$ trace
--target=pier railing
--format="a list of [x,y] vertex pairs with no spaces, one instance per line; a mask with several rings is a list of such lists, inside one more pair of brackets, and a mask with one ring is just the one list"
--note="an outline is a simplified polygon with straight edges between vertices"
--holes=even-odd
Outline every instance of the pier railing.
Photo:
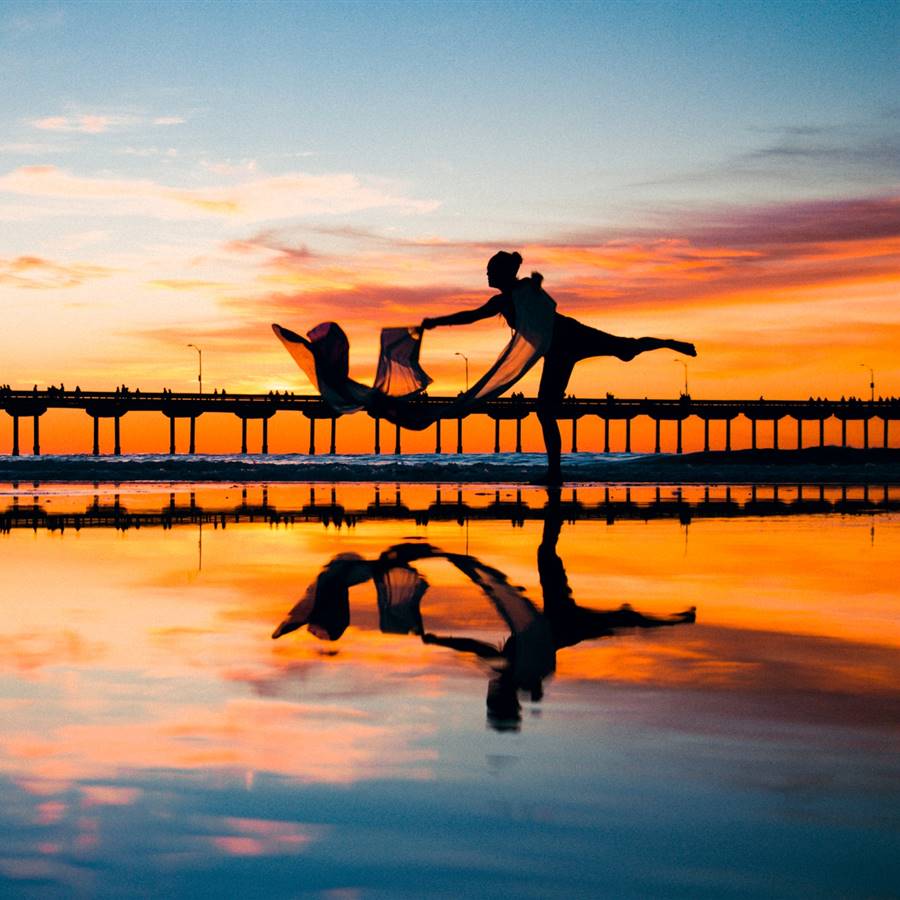
[[[704,449],[733,450],[732,425],[741,416],[750,423],[750,448],[756,449],[758,423],[772,423],[774,449],[782,447],[779,425],[788,418],[796,421],[795,447],[803,447],[803,423],[818,423],[817,445],[825,444],[825,423],[832,418],[841,423],[841,446],[847,446],[847,422],[862,422],[863,446],[891,446],[890,422],[900,419],[900,397],[865,401],[853,398],[837,400],[704,400],[684,395],[678,399],[568,398],[560,403],[557,419],[571,421],[571,451],[578,452],[578,421],[585,417],[598,417],[603,423],[603,452],[611,452],[610,422],[624,422],[624,445],[614,449],[632,452],[632,420],[645,415],[655,424],[655,452],[663,452],[662,423],[671,422],[675,427],[675,453],[683,452],[683,423],[692,416],[703,422]],[[319,397],[277,392],[262,394],[144,392],[139,390],[89,391],[52,389],[42,390],[0,390],[0,408],[13,419],[11,455],[21,455],[20,426],[23,419],[31,421],[31,453],[40,455],[40,418],[50,409],[80,409],[93,419],[93,453],[100,456],[99,423],[102,418],[114,420],[114,455],[121,455],[121,420],[128,412],[155,411],[169,419],[169,454],[176,454],[176,421],[183,418],[189,422],[189,453],[196,453],[196,421],[201,415],[215,413],[233,415],[241,420],[241,453],[248,453],[247,421],[262,421],[261,453],[268,453],[269,420],[278,412],[299,412],[309,421],[309,454],[315,453],[316,422],[327,419],[330,426],[329,453],[335,453],[338,417]],[[494,452],[501,452],[500,421],[515,421],[515,452],[522,452],[522,421],[537,411],[535,398],[505,397],[486,402],[468,414],[483,414],[494,420]],[[456,422],[456,453],[463,453],[463,418],[443,418],[440,410],[448,408],[453,398],[421,397],[409,402],[435,415],[435,453],[442,453],[442,423]],[[711,447],[710,424],[724,423],[724,439],[721,447]],[[381,419],[375,419],[373,453],[382,453]],[[393,453],[401,453],[401,428],[394,426]],[[880,433],[870,433],[880,423]]]

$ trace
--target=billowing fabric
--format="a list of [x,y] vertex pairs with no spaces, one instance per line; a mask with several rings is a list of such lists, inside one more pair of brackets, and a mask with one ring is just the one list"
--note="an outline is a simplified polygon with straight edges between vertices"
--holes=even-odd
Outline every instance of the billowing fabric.
[[381,349],[375,382],[371,388],[349,377],[349,343],[343,330],[335,322],[322,323],[310,331],[306,338],[273,323],[273,330],[330,407],[339,415],[364,409],[373,417],[380,417],[406,428],[420,430],[428,427],[437,419],[461,416],[482,402],[501,395],[526,374],[547,351],[552,339],[556,303],[541,287],[539,276],[521,280],[512,293],[516,325],[509,342],[489,369],[473,386],[438,411],[427,411],[415,404],[415,399],[432,381],[419,363],[423,331],[417,327],[383,329],[381,337]]
[[424,631],[419,603],[429,586],[427,580],[414,568],[402,565],[387,568],[383,573],[376,574],[374,579],[376,588],[380,631],[389,634],[411,634],[422,635]]

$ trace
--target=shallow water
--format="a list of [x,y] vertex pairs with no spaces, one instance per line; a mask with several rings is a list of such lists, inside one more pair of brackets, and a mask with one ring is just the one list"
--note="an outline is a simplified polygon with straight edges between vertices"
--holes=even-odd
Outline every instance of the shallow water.
[[[900,492],[895,489],[581,488],[554,505],[541,490],[413,486],[54,486],[45,490],[0,490],[3,619],[0,661],[0,893],[4,896],[332,896],[627,897],[892,896],[899,882],[900,768],[898,764]],[[311,598],[314,631],[343,632],[337,640],[319,640],[305,627],[270,637],[305,595]]]

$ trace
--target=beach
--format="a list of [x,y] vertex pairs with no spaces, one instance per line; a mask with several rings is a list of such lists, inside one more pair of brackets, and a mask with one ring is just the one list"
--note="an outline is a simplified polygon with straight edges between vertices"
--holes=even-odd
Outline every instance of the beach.
[[[539,453],[497,454],[322,455],[284,454],[252,455],[180,455],[146,454],[115,456],[61,455],[3,457],[0,463],[0,482],[259,482],[263,481],[348,483],[397,482],[522,484],[538,478],[545,469],[545,456]],[[798,450],[754,450],[697,452],[684,454],[618,454],[584,453],[564,455],[563,472],[566,484],[616,483],[753,484],[900,484],[900,450],[881,448],[862,449],[825,446]]]

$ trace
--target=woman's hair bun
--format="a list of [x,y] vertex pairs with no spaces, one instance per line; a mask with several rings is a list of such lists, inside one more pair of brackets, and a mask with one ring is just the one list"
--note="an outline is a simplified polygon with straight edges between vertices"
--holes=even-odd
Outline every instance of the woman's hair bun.
[[511,273],[513,276],[517,273],[523,259],[520,253],[516,251],[511,252],[505,251],[498,251],[488,262],[489,268]]

